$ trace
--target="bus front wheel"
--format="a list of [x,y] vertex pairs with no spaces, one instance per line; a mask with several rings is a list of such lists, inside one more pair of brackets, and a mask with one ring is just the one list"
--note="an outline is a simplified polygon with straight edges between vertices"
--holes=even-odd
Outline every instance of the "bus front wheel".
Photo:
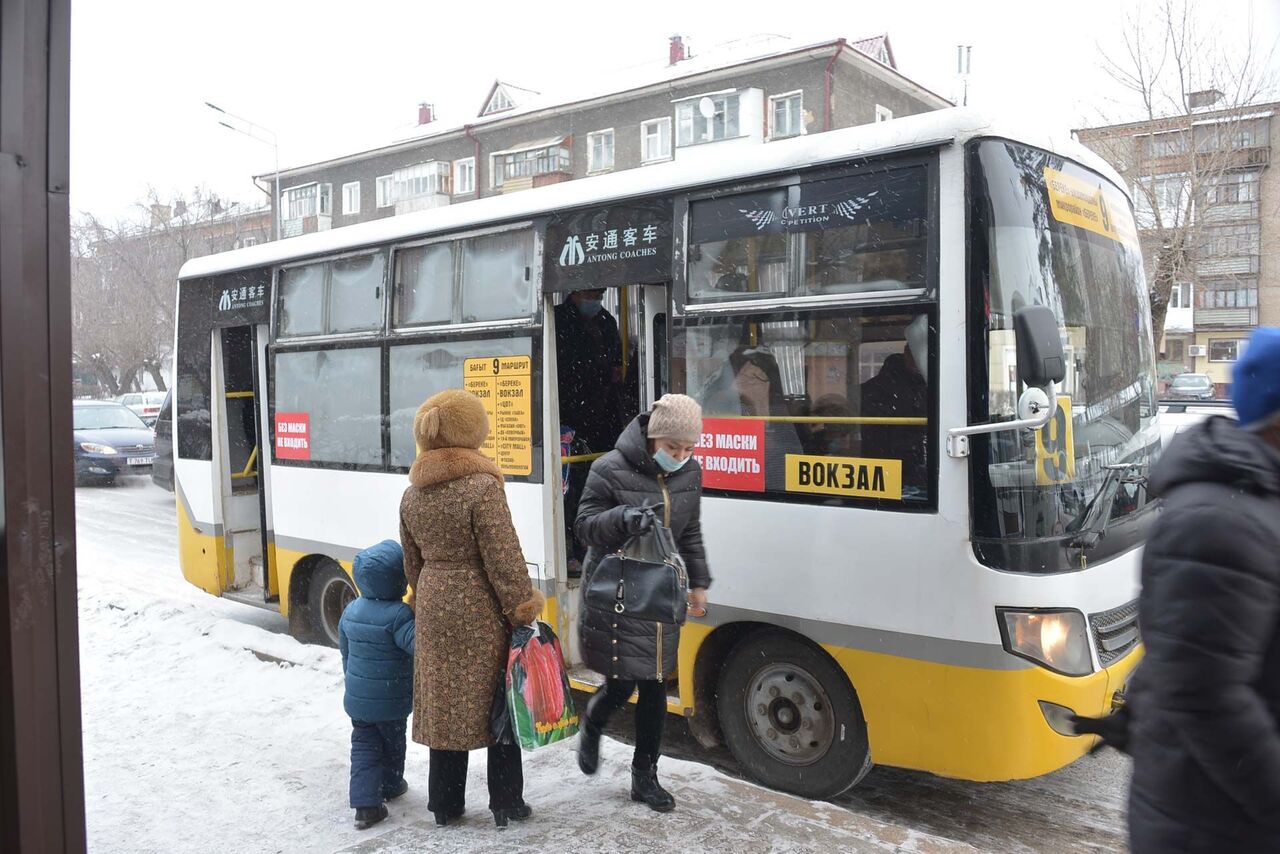
[[311,578],[308,593],[308,604],[312,637],[317,642],[336,647],[338,643],[338,627],[342,612],[357,596],[355,588],[346,572],[336,563],[329,562],[318,567]]
[[751,634],[735,645],[720,676],[717,694],[717,710],[725,741],[736,759],[753,778],[770,787],[812,799],[830,799],[858,783],[872,767],[866,725],[856,693],[843,672],[825,652],[792,635],[777,630]]

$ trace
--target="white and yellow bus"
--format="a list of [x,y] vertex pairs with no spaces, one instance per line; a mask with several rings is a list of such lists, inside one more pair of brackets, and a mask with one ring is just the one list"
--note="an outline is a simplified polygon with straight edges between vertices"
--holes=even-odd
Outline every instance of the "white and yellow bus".
[[949,110],[763,145],[724,160],[675,161],[289,239],[187,262],[180,273],[176,338],[175,471],[182,568],[187,580],[211,593],[280,610],[300,637],[333,642],[339,613],[354,594],[349,565],[356,551],[398,532],[398,505],[415,452],[410,422],[418,404],[437,390],[464,385],[491,402],[494,434],[484,450],[500,464],[532,580],[549,595],[546,613],[575,662],[579,580],[569,573],[563,473],[604,449],[561,448],[554,310],[570,291],[601,288],[619,323],[624,380],[610,391],[622,418],[670,390],[697,396],[705,406],[703,527],[714,580],[708,614],[685,625],[669,705],[706,745],[724,741],[749,772],[768,786],[826,798],[858,782],[874,762],[985,782],[1043,775],[1080,757],[1092,742],[1072,735],[1066,716],[1109,712],[1141,654],[1135,608],[1141,542],[1155,512],[1141,474],[1159,448],[1148,301],[1129,200],[1119,176],[1081,145],[996,124],[968,110]]

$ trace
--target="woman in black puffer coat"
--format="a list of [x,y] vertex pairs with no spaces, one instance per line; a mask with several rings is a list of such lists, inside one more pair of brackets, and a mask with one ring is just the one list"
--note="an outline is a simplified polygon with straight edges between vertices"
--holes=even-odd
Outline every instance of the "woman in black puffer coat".
[[[601,557],[644,530],[651,517],[642,510],[647,504],[670,529],[689,573],[691,615],[705,614],[705,592],[711,583],[700,528],[701,468],[691,455],[701,436],[701,408],[695,400],[684,395],[664,395],[651,410],[634,418],[612,451],[593,463],[580,504],[575,529],[578,540],[590,546],[584,565],[583,591]],[[636,745],[632,770],[632,798],[664,813],[674,807],[674,799],[658,784],[656,769],[666,711],[665,680],[676,668],[680,626],[629,618],[584,607],[580,623],[580,637],[587,665],[607,678],[604,686],[588,703],[579,742],[579,765],[584,774],[594,774],[598,768],[600,732],[610,716],[640,690],[636,712]]]

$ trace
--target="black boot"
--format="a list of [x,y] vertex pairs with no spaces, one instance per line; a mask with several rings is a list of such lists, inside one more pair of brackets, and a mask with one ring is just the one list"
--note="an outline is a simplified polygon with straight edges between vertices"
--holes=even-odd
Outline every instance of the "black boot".
[[433,812],[436,824],[439,826],[446,826],[450,821],[461,817],[464,813],[464,808],[452,808],[447,810]]
[[407,781],[402,778],[398,784],[389,788],[384,789],[383,793],[384,799],[388,801],[393,800],[402,796],[408,791],[409,787]]
[[375,807],[364,807],[356,809],[355,820],[355,828],[359,830],[366,829],[386,819],[389,814],[387,807],[381,804]]
[[643,768],[633,765],[631,771],[632,786],[631,791],[631,800],[645,803],[652,809],[659,812],[669,812],[675,807],[674,797],[659,785],[656,773],[656,765]]
[[601,730],[592,725],[589,719],[585,719],[579,733],[579,741],[577,758],[580,770],[587,775],[593,775],[597,772],[599,765],[599,758]]
[[509,820],[522,821],[531,817],[533,811],[531,807],[526,804],[522,803],[519,806],[507,809],[496,809],[492,810],[496,827],[501,829],[507,827]]

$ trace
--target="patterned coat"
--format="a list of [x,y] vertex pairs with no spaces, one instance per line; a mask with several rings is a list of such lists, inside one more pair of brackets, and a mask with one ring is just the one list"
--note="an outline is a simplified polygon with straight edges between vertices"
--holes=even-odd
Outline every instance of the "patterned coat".
[[410,472],[411,485],[401,500],[400,525],[406,576],[415,593],[416,645],[413,740],[439,750],[467,751],[491,745],[489,713],[499,674],[505,672],[512,626],[530,623],[542,609],[543,598],[532,586],[497,467],[476,451],[459,448],[442,448],[421,453]]

